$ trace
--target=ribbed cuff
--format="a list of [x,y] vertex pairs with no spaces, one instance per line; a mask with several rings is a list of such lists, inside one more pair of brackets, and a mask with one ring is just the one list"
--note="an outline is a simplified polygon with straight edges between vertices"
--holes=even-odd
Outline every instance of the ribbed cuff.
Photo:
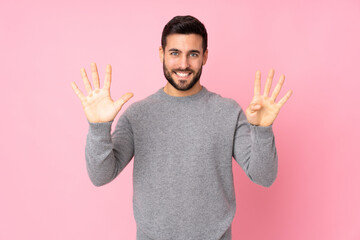
[[94,135],[100,135],[102,136],[110,133],[111,132],[111,128],[113,121],[114,120],[108,122],[94,123],[88,121],[89,125],[89,132]]
[[272,125],[268,126],[258,126],[250,124],[251,131],[254,133],[257,139],[265,139],[272,138],[274,135],[272,127]]

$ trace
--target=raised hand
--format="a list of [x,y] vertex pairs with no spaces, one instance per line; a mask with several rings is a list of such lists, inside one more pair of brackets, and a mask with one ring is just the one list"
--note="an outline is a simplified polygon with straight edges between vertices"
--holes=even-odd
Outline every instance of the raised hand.
[[110,92],[111,78],[112,70],[111,65],[107,65],[104,86],[100,90],[100,82],[96,64],[92,62],[91,67],[94,88],[93,90],[86,73],[84,68],[81,69],[81,74],[88,96],[84,96],[84,94],[80,91],[75,82],[71,82],[71,85],[75,93],[80,99],[86,116],[89,122],[96,123],[112,121],[125,103],[133,96],[133,93],[127,93],[123,95],[120,99],[114,102],[110,96]]
[[248,122],[254,125],[263,126],[269,126],[273,123],[277,116],[281,108],[290,97],[292,94],[292,90],[289,90],[281,100],[277,104],[275,101],[281,89],[285,79],[285,75],[281,75],[280,79],[275,88],[270,98],[268,95],[270,91],[274,74],[274,68],[269,71],[268,77],[266,81],[265,87],[263,95],[260,95],[261,87],[261,75],[260,71],[257,71],[256,74],[254,92],[254,96],[250,104],[245,112]]

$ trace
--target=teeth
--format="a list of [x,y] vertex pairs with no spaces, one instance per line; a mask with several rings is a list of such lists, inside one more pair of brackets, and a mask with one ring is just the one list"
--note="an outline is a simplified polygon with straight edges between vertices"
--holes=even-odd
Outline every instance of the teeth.
[[189,75],[191,73],[184,73],[176,72],[177,75],[181,77],[185,77]]

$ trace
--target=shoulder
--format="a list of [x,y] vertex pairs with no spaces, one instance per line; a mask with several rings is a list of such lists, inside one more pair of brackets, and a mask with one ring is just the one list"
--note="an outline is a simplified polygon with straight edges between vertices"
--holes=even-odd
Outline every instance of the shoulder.
[[156,97],[157,93],[158,92],[156,92],[140,100],[134,102],[130,104],[126,110],[125,109],[124,114],[128,117],[135,117],[141,113],[148,110],[150,106],[154,106],[156,103],[156,102],[160,101],[159,98]]
[[241,106],[238,103],[238,102],[231,98],[224,97],[221,95],[217,93],[210,91],[208,91],[208,101],[209,101],[216,106],[220,108],[233,111],[236,110],[241,110]]

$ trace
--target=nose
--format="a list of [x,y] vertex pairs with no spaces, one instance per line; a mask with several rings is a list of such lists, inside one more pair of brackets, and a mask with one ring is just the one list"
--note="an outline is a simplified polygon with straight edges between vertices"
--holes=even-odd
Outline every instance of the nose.
[[184,55],[183,55],[180,60],[180,67],[181,69],[185,69],[189,67],[190,66],[188,56]]

